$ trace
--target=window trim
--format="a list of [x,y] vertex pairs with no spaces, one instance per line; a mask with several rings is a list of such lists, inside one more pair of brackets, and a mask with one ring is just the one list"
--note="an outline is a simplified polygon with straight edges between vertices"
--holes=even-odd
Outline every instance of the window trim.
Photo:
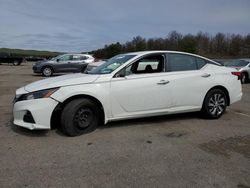
[[[185,54],[173,52],[174,53],[167,52],[166,54],[165,52],[166,59],[166,63],[165,68],[166,66],[166,72],[176,72],[189,71],[193,71],[200,70],[204,67],[209,64],[220,66],[220,65],[217,64],[212,62],[212,61],[203,57],[190,54]],[[184,55],[193,57],[194,58],[195,58],[196,65],[196,69],[194,70],[189,70],[173,71],[171,70],[171,66],[169,64],[169,55],[171,54]],[[203,67],[198,68],[197,58],[198,60],[198,58],[203,60],[207,63],[202,66]],[[170,69],[167,68],[169,67]]]

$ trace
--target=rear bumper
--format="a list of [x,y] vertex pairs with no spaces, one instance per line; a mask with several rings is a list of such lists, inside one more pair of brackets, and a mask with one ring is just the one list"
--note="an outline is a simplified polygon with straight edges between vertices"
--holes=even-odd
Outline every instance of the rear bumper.
[[239,80],[236,81],[237,83],[232,84],[230,88],[232,90],[229,90],[230,100],[230,104],[232,104],[236,102],[241,100],[243,95],[242,90],[242,86]]
[[234,96],[235,97],[231,97],[230,104],[232,104],[236,102],[241,100],[243,95],[242,92],[240,93],[239,94]]
[[38,129],[50,129],[51,127],[50,122],[53,110],[54,110],[58,103],[58,102],[51,98],[44,98],[42,99],[28,100],[16,102],[13,107],[14,124],[31,130]]

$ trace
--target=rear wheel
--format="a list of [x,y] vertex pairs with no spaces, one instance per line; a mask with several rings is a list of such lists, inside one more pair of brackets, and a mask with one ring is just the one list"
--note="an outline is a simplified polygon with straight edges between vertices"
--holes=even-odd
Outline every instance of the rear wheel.
[[248,77],[247,73],[243,72],[242,74],[241,72],[241,83],[243,84],[247,83],[248,79]]
[[42,75],[48,77],[53,75],[53,69],[50,67],[44,67],[42,70]]
[[61,119],[61,126],[62,130],[66,135],[71,136],[75,136],[90,132],[95,130],[98,125],[100,117],[100,114],[98,106],[93,102],[91,100],[82,98],[83,99],[76,99],[68,103],[64,108],[62,112]]
[[87,65],[84,65],[81,69],[81,73],[84,73],[87,67]]
[[205,116],[206,117],[212,119],[216,119],[222,116],[226,109],[227,105],[227,99],[226,95],[222,90],[218,89],[214,89],[210,91],[207,94],[203,103],[202,111]]

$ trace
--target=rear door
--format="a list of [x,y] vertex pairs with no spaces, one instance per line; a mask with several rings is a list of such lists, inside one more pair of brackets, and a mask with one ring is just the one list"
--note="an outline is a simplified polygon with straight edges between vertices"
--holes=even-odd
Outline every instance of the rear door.
[[73,67],[71,66],[72,56],[73,55],[67,54],[62,56],[53,64],[55,65],[53,65],[56,72],[69,72],[73,71]]
[[167,68],[169,84],[171,87],[173,93],[172,104],[172,108],[175,108],[177,110],[185,110],[196,109],[201,107],[205,96],[209,88],[213,85],[214,81],[214,75],[212,71],[206,68],[208,62],[204,59],[194,56],[185,54],[175,53],[167,53]]
[[81,56],[79,55],[72,55],[72,59],[71,64],[73,71],[74,72],[80,72],[85,64],[83,60],[81,60]]

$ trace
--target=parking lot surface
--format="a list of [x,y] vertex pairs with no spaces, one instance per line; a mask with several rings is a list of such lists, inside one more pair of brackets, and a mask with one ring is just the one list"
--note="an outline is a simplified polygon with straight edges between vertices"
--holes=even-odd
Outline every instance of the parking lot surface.
[[0,65],[0,187],[237,187],[242,188],[250,187],[250,84],[243,85],[243,100],[229,107],[223,117],[218,120],[206,120],[201,118],[198,113],[192,113],[115,122],[102,126],[92,133],[76,137],[66,137],[59,130],[41,131],[31,131],[12,125],[12,102],[16,89],[33,81],[45,78],[32,73],[31,64],[24,64],[20,66]]

